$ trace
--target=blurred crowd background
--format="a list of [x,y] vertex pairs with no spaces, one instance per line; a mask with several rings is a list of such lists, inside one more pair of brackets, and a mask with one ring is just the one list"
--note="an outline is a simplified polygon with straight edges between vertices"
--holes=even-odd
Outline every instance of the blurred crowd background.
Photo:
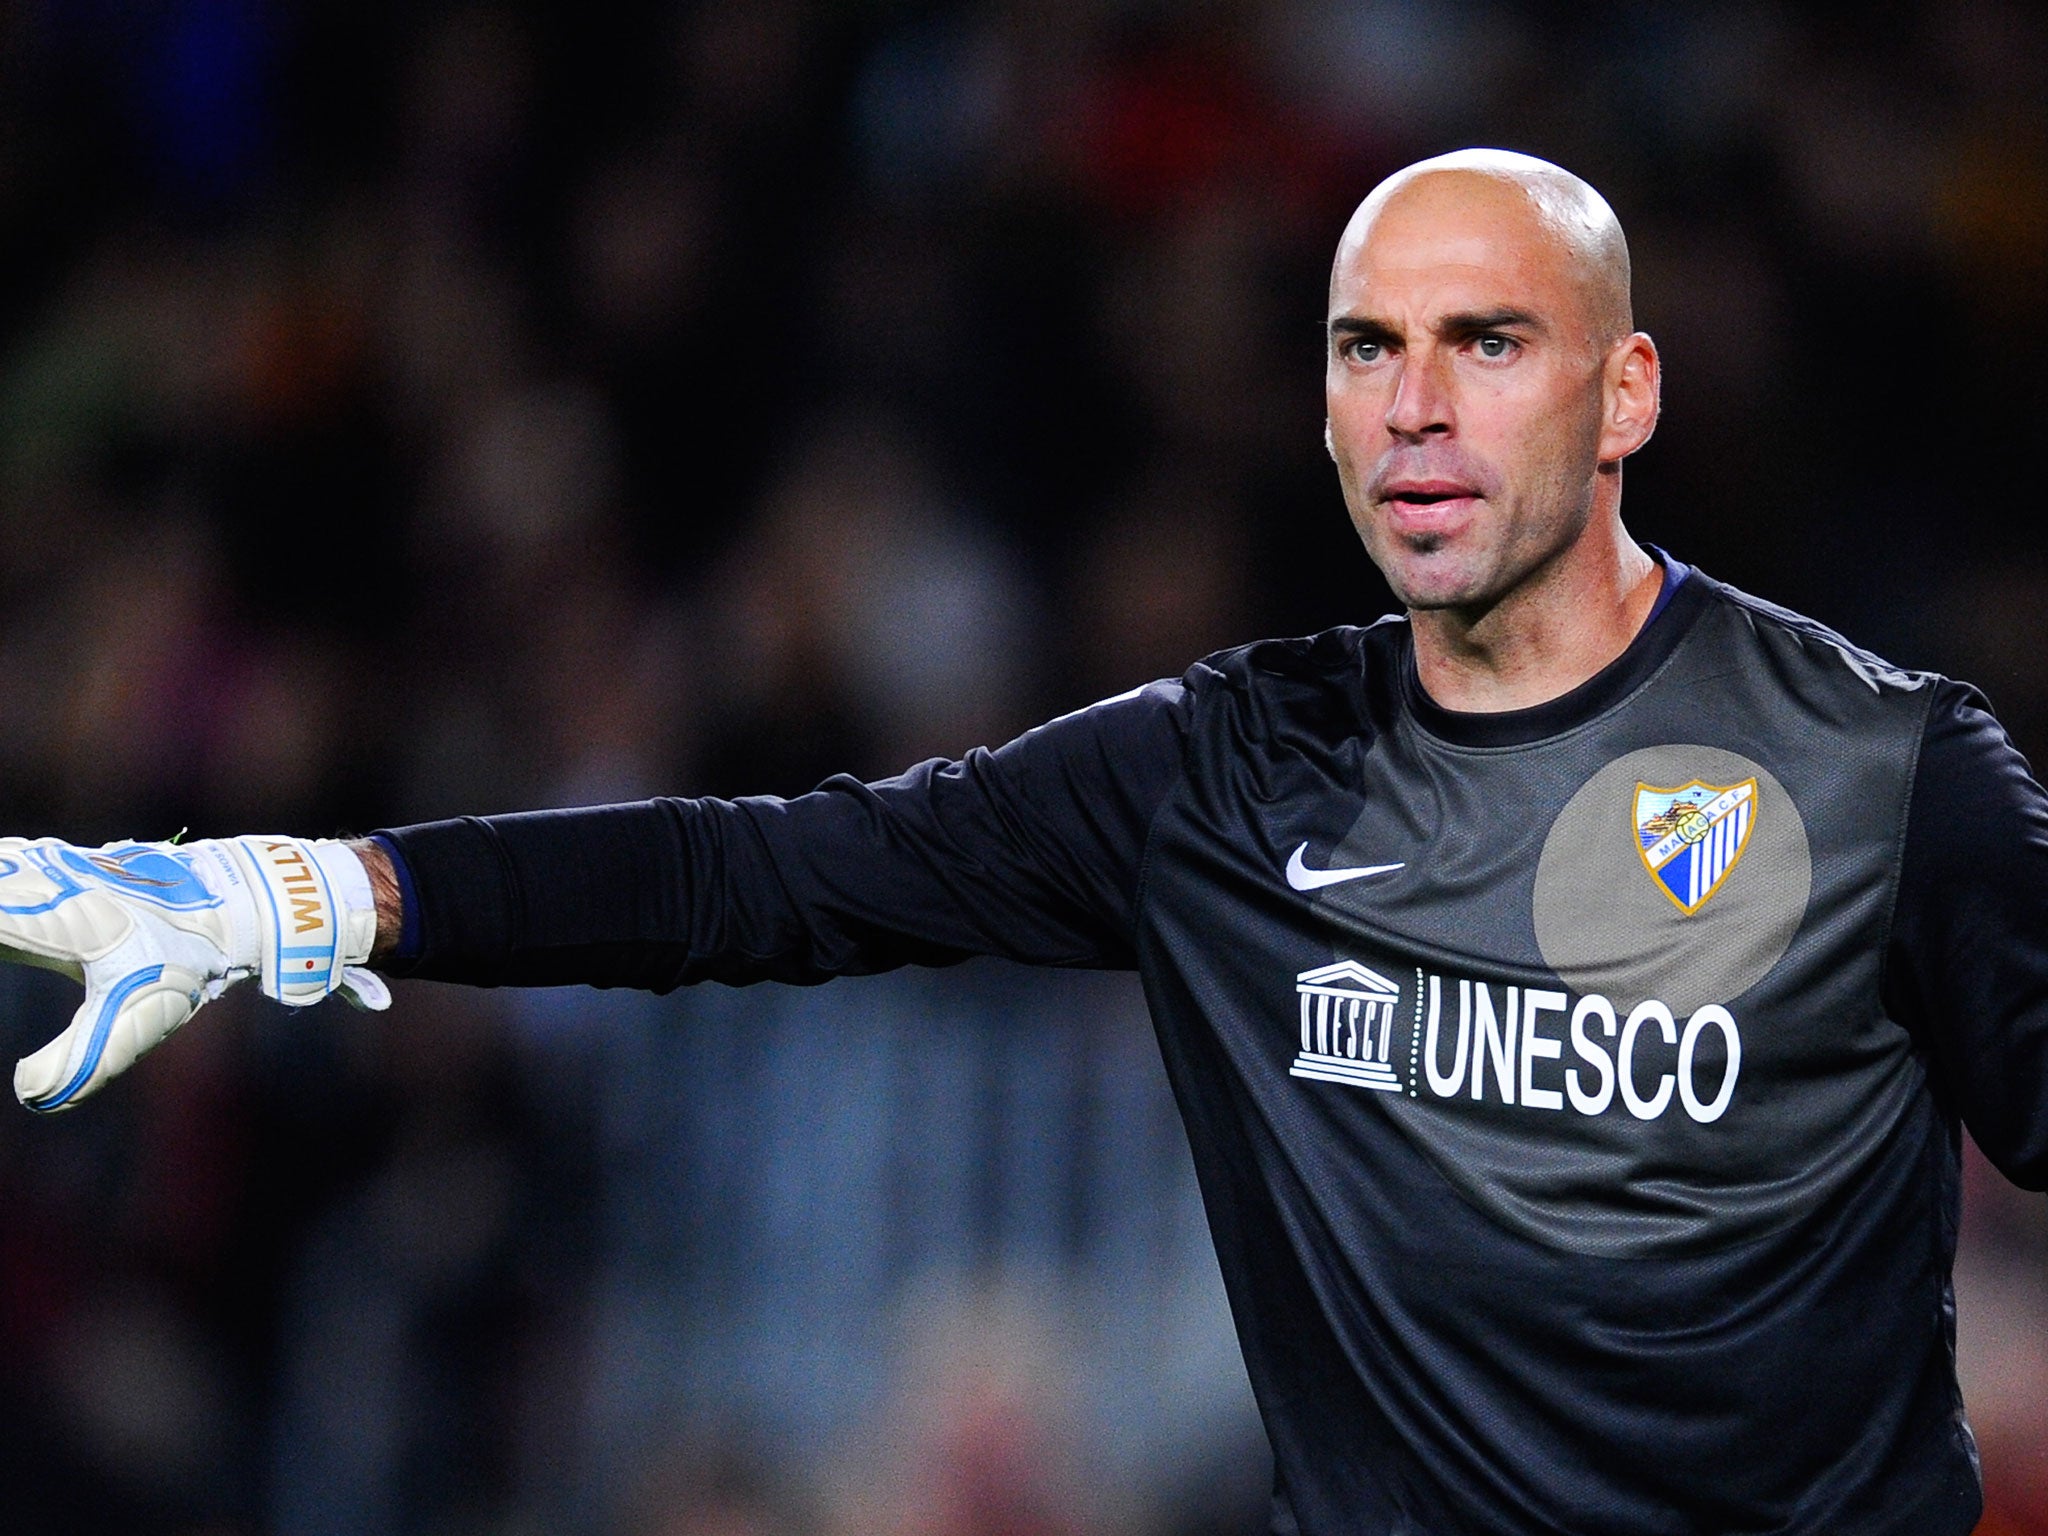
[[[592,6],[307,0],[0,0],[0,803],[8,830],[89,840],[284,829],[323,835],[458,813],[679,793],[788,792],[992,740],[1246,638],[1374,618],[1391,604],[1350,533],[1320,441],[1321,317],[1329,251],[1357,197],[1408,159],[1475,142],[1545,154],[1601,186],[1631,233],[1639,313],[1667,359],[1666,418],[1627,476],[1631,527],[1721,577],[1816,615],[1896,660],[1978,680],[2035,762],[2048,747],[2048,549],[2035,474],[2048,454],[2048,27],[2038,6],[1983,0],[1802,7],[1762,0],[1661,7],[1582,0],[696,0]],[[407,984],[392,1015],[285,1016],[235,995],[91,1106],[49,1123],[0,1114],[0,1483],[10,1532],[615,1533],[621,1536],[1216,1536],[1263,1531],[1261,1444],[1172,1108],[1129,977],[1039,975],[979,964],[803,991],[486,994]],[[2048,1532],[2048,1208],[1971,1157],[1959,1282],[1962,1366],[1999,1536]],[[59,980],[0,975],[0,1046],[28,1050],[74,1005]]]

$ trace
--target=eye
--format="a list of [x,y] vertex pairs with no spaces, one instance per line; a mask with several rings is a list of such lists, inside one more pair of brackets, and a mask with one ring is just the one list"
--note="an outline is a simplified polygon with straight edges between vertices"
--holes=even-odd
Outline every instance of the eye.
[[1511,356],[1517,347],[1517,343],[1511,338],[1501,335],[1489,334],[1478,337],[1475,342],[1476,349],[1481,357],[1490,360],[1501,360]]
[[1362,363],[1375,363],[1383,358],[1385,349],[1383,343],[1369,338],[1354,337],[1341,344],[1340,351],[1352,361]]

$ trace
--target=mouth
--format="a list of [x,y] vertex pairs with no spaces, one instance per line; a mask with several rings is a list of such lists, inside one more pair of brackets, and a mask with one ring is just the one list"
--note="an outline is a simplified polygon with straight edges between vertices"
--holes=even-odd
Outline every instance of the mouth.
[[1478,492],[1466,483],[1444,480],[1390,482],[1382,490],[1380,499],[1420,507],[1448,501],[1477,499]]
[[1482,497],[1476,488],[1466,483],[1446,480],[1403,480],[1391,482],[1382,488],[1379,499],[1391,512],[1393,525],[1402,532],[1419,534],[1444,531],[1465,518]]

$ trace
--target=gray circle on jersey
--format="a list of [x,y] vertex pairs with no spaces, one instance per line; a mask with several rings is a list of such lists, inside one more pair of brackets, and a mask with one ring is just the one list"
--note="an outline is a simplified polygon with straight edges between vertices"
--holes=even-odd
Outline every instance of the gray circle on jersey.
[[[1681,1016],[1708,1003],[1728,1004],[1762,979],[1785,954],[1807,911],[1812,881],[1811,853],[1805,825],[1784,786],[1762,766],[1739,754],[1704,745],[1674,744],[1638,749],[1605,765],[1569,801],[1553,823],[1540,856],[1534,892],[1534,930],[1545,961],[1573,991],[1604,994],[1619,1009],[1654,996]],[[1688,914],[1645,863],[1635,817],[1639,785],[1669,791],[1697,780],[1718,790],[1754,778],[1757,784],[1747,837],[1716,888]]]

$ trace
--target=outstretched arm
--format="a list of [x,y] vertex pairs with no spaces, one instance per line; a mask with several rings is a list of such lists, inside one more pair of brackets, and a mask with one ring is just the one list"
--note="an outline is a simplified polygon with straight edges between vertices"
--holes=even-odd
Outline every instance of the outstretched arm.
[[1133,963],[1140,865],[1151,820],[1179,773],[1189,696],[1179,684],[1158,684],[1062,718],[1006,744],[869,785],[841,777],[797,799],[668,800],[426,824],[347,843],[271,838],[81,849],[55,841],[0,840],[0,956],[57,969],[84,983],[87,997],[68,1028],[17,1066],[16,1094],[38,1112],[67,1108],[96,1091],[232,983],[255,976],[266,994],[292,1006],[339,993],[366,1007],[389,1005],[379,972],[485,985],[582,983],[661,990],[705,979],[810,981],[989,953],[1041,964],[1114,967]]
[[405,943],[377,960],[386,973],[474,984],[625,986],[659,991],[702,980],[811,982],[910,964],[943,965],[978,954],[1048,965],[1114,967],[1132,964],[1139,866],[1151,820],[1180,772],[1187,690],[1164,683],[1059,719],[997,749],[929,763],[875,784],[839,776],[802,797],[642,801],[637,804],[456,819],[378,833],[400,860]]

